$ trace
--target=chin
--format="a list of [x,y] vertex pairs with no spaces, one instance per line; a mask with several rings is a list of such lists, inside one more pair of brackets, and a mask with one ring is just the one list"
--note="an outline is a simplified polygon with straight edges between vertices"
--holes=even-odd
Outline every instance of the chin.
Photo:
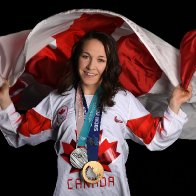
[[86,86],[97,86],[99,84],[97,83],[91,83],[93,82],[89,83],[91,82],[86,83],[88,82],[84,83]]
[[90,80],[92,81],[88,80],[83,80],[83,83],[86,85],[96,85],[100,82],[96,81]]
[[87,86],[99,86],[101,83],[101,81],[96,79],[86,79],[86,78],[82,80],[82,83]]

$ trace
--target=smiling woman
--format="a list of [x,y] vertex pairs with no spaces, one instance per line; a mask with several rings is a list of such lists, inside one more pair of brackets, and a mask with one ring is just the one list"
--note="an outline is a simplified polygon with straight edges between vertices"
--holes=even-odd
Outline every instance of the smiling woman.
[[106,68],[107,59],[105,51],[103,44],[99,41],[95,39],[94,39],[87,41],[79,58],[79,72],[82,85],[82,88],[84,92],[84,94],[88,94],[92,95],[95,94],[96,89],[99,87],[102,81],[102,75]]
[[[126,167],[125,167],[129,152],[128,145],[126,140],[129,139],[144,146],[151,151],[159,151],[165,149],[175,142],[179,137],[181,133],[183,125],[187,122],[187,116],[181,109],[181,105],[190,99],[192,95],[192,89],[190,85],[187,90],[179,86],[175,87],[173,91],[167,107],[162,117],[153,117],[132,93],[124,89],[119,82],[119,76],[121,73],[121,67],[118,56],[116,40],[107,33],[100,31],[92,30],[84,34],[73,46],[71,55],[65,67],[66,71],[63,75],[59,88],[51,92],[35,107],[28,110],[24,115],[17,112],[9,94],[9,83],[6,79],[0,89],[0,128],[9,144],[15,147],[19,147],[27,144],[36,145],[49,140],[55,140],[55,149],[57,154],[58,164],[58,173],[56,187],[54,192],[54,196],[77,196],[81,195],[90,196],[100,196],[117,195],[130,196],[129,185],[127,179]],[[87,102],[86,97],[93,95],[90,105]]]

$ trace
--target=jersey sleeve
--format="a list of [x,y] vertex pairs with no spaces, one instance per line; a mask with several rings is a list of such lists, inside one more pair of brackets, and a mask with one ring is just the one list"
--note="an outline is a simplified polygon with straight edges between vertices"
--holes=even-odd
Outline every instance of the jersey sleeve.
[[24,114],[21,114],[17,112],[12,102],[5,110],[0,110],[0,129],[2,132],[4,136],[10,145],[14,147],[18,147],[22,146],[26,144],[32,145],[36,145],[45,141],[52,139],[54,134],[52,128],[52,111],[50,101],[50,95],[49,95],[41,101],[36,107],[29,110]]
[[[130,96],[129,109],[127,118],[126,122],[127,132],[128,138],[133,139],[133,140],[143,144],[150,150],[154,151],[155,150],[162,150],[168,147],[169,146],[178,139],[181,133],[183,125],[187,122],[187,116],[180,108],[180,110],[177,115],[176,113],[175,113],[168,107],[164,113],[162,117],[153,117],[151,113],[148,112],[145,108],[140,102],[140,101],[131,94]],[[141,142],[136,141],[139,139]]]

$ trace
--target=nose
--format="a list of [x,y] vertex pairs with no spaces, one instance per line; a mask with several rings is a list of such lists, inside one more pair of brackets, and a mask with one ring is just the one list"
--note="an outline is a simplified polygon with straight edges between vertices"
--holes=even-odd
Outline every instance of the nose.
[[86,67],[86,68],[90,70],[94,69],[95,64],[95,60],[91,58],[88,63]]

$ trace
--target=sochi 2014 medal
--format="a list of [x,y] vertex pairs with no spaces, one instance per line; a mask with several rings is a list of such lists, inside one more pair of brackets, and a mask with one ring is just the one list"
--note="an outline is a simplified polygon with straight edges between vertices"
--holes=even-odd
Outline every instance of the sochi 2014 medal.
[[87,150],[84,148],[76,148],[75,151],[74,149],[70,155],[70,161],[73,167],[80,169],[82,169],[84,165],[88,162],[87,154]]
[[85,181],[92,184],[99,182],[102,179],[104,172],[103,166],[98,162],[96,161],[91,161],[87,163],[86,163],[83,168],[82,171],[82,176]]

